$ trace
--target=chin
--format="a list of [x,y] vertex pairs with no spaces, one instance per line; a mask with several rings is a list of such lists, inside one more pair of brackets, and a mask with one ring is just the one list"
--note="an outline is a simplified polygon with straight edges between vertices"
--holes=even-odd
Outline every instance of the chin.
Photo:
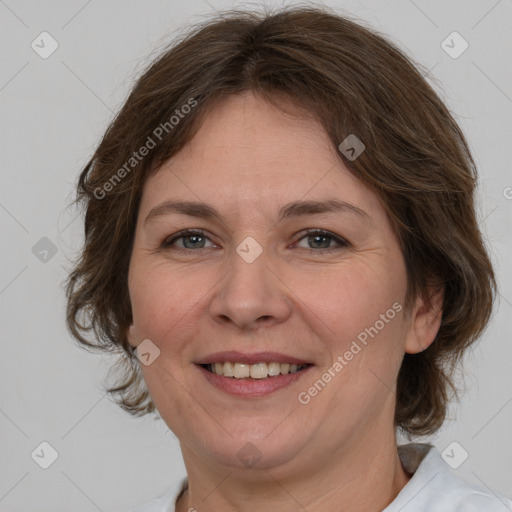
[[[230,435],[225,432],[221,439],[217,433],[212,443],[205,446],[196,446],[196,452],[203,452],[217,464],[240,469],[272,469],[295,459],[303,447],[308,443],[308,439],[294,439],[298,431],[294,429],[294,435],[275,431],[271,433],[272,429],[255,429],[253,425],[251,431],[239,431]],[[201,437],[196,443],[204,443],[205,438]]]

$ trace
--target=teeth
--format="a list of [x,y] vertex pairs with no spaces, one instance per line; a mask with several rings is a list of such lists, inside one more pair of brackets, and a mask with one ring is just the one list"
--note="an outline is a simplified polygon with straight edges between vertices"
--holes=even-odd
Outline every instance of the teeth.
[[294,373],[306,367],[306,364],[302,365],[290,364],[287,363],[283,364],[276,362],[272,362],[268,363],[262,362],[253,365],[242,363],[225,362],[223,363],[217,362],[217,363],[206,365],[207,369],[213,373],[227,377],[262,379],[271,376],[285,375],[289,373]]
[[236,378],[246,378],[250,376],[250,365],[246,364],[235,363],[233,366],[233,371],[235,379]]
[[281,364],[276,362],[272,362],[267,364],[269,377],[270,376],[277,376],[281,374]]
[[[258,363],[256,364],[250,365],[250,377],[254,379],[258,379],[265,378],[268,376],[268,367],[266,363]],[[235,376],[237,376],[236,373]]]
[[233,364],[230,362],[225,362],[224,364],[222,363],[216,363],[215,366],[215,373],[226,376],[227,377],[234,377],[234,371]]

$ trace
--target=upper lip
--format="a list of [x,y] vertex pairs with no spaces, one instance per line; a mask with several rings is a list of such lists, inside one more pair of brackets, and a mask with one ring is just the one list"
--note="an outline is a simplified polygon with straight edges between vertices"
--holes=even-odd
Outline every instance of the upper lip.
[[284,354],[275,352],[266,352],[244,353],[237,351],[225,351],[221,352],[217,352],[200,358],[195,363],[200,365],[205,364],[229,362],[235,362],[247,364],[254,364],[262,362],[277,362],[283,364],[288,363],[300,365],[305,364],[311,364],[310,362],[299,358]]

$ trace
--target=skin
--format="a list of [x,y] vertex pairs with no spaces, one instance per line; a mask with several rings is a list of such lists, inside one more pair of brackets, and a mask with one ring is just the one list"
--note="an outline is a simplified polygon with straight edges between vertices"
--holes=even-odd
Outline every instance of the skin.
[[[378,198],[347,169],[316,120],[288,116],[250,93],[229,97],[216,106],[191,142],[147,180],[142,194],[128,279],[133,318],[128,341],[134,346],[149,338],[161,352],[149,366],[141,365],[147,387],[162,418],[179,439],[190,485],[177,504],[177,511],[257,511],[263,506],[269,511],[380,511],[391,503],[409,479],[398,458],[394,425],[395,383],[404,353],[421,352],[433,341],[441,323],[442,292],[434,297],[435,309],[428,309],[419,297],[410,315],[398,312],[308,404],[298,402],[298,394],[309,389],[349,347],[358,334],[374,324],[394,303],[405,304],[406,270],[398,239]],[[218,351],[231,349],[251,352],[268,350],[292,354],[315,364],[308,375],[282,390],[260,398],[234,397],[216,389],[201,374],[192,361]],[[278,208],[294,200],[324,200],[334,198],[346,201],[370,214],[373,226],[352,215],[336,212],[294,217],[277,222]],[[207,202],[223,216],[222,222],[171,213],[143,222],[152,208],[169,199]],[[235,250],[248,235],[255,239],[264,252],[249,264]],[[261,457],[255,466],[248,468],[236,454],[248,441],[257,447]],[[205,238],[182,238],[166,248],[161,245],[175,233],[187,229],[203,229]],[[318,240],[303,231],[310,228],[329,230],[335,237]],[[336,235],[351,244],[345,247],[336,243]]]

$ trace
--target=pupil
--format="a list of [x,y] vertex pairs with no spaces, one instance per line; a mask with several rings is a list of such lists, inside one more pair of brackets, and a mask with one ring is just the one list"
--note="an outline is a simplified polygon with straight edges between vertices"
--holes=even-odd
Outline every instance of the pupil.
[[[198,235],[189,235],[183,238],[185,247],[187,247],[186,241],[188,240],[186,239],[198,241],[196,240],[199,239],[203,238],[202,236]],[[193,242],[192,243],[192,247],[196,247],[198,245]]]
[[316,241],[314,243],[320,239],[322,239],[327,242],[320,246],[323,247],[328,247],[329,243],[329,237],[325,235],[315,235],[310,238],[312,238]]

